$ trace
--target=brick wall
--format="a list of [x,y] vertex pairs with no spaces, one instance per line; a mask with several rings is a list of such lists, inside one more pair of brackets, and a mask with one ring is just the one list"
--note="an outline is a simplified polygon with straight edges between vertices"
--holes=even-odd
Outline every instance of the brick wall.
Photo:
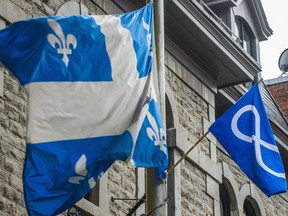
[[288,118],[288,100],[287,102],[288,94],[288,81],[286,81],[284,82],[272,84],[267,85],[268,88],[278,105],[284,114],[287,120]]
[[[173,55],[166,51],[166,79],[169,86],[173,93],[173,97],[175,101],[176,114],[179,121],[176,125],[176,130],[178,130],[183,143],[178,143],[176,144],[186,152],[200,137],[203,133],[204,128],[203,119],[209,120],[209,101],[213,104],[213,94],[188,70]],[[178,194],[178,199],[181,199],[181,215],[197,215],[210,216],[214,215],[214,199],[206,192],[207,188],[207,184],[206,180],[207,174],[199,166],[199,164],[191,163],[191,158],[193,161],[193,156],[187,160],[179,164],[181,176],[180,175],[181,194]],[[206,156],[209,159],[213,153],[208,139],[204,139],[197,147],[194,152],[201,151],[201,154]]]
[[181,192],[182,200],[181,204],[182,208],[182,215],[197,215],[214,216],[213,207],[213,198],[209,196],[206,192],[206,174],[190,162],[186,160],[181,168],[181,185],[182,183]]
[[23,196],[22,181],[22,170],[25,154],[25,131],[26,113],[25,115],[26,107],[26,96],[23,87],[21,87],[13,76],[9,75],[7,70],[0,66],[0,70],[4,73],[4,88],[3,95],[0,99],[0,195],[1,193],[0,202],[0,215],[18,215],[26,215],[26,213]]
[[[115,162],[115,163],[112,168],[108,171],[108,175],[109,183],[108,188],[110,192],[110,197],[132,199],[136,198],[136,175],[135,170],[133,167],[129,166],[123,162],[118,161],[120,162]],[[122,216],[127,215],[136,203],[136,201],[132,200],[116,200],[110,203],[110,216],[124,215]]]
[[[22,169],[25,156],[26,107],[26,95],[24,89],[19,84],[15,77],[10,75],[8,71],[0,64],[0,196],[0,215],[6,216],[11,215],[15,215],[19,216],[26,215],[26,213],[23,195],[22,182]],[[4,28],[10,19],[12,21],[26,17],[26,15],[24,11],[17,7],[11,2],[5,0],[1,2],[0,13],[2,16],[0,18],[0,29]],[[10,14],[7,8],[12,10],[19,9],[18,12],[12,13]]]

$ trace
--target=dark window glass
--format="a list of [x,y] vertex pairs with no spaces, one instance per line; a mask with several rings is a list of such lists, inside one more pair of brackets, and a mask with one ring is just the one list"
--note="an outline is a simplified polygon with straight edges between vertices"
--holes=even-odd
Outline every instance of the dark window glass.
[[245,199],[244,206],[244,215],[247,216],[256,216],[256,214],[252,204],[251,203],[248,199]]
[[239,41],[244,50],[248,53],[255,59],[256,59],[256,40],[248,24],[241,18],[236,18],[236,29],[235,33],[238,37],[240,39]]
[[231,208],[230,199],[229,194],[225,186],[224,185],[220,185],[219,189],[220,191],[220,215],[223,216],[230,216]]

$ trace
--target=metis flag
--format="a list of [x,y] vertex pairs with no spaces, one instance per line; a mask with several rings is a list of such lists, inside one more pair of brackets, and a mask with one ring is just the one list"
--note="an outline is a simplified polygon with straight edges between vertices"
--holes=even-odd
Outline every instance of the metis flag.
[[273,134],[264,106],[259,88],[259,84],[257,83],[241,98],[236,103],[211,125],[209,131],[213,134],[226,150],[231,157],[248,177],[269,197],[273,195],[287,191],[286,179],[283,164]]
[[0,61],[16,76],[27,91],[28,103],[27,149],[23,175],[24,194],[28,215],[57,215],[72,206],[87,194],[102,174],[112,165],[115,160],[124,160],[131,159],[137,167],[167,167],[167,149],[164,130],[160,117],[158,105],[151,82],[151,73],[153,58],[153,38],[152,3],[141,9],[127,14],[96,16],[44,17],[29,19],[15,23],[0,32]]

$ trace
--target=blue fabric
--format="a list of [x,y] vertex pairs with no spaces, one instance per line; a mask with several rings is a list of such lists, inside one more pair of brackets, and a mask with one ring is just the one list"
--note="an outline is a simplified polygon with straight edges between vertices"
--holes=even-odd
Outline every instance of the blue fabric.
[[[14,73],[23,85],[33,82],[66,81],[112,81],[110,61],[105,46],[105,39],[103,34],[101,33],[100,28],[91,17],[75,16],[70,17],[48,17],[58,22],[66,36],[73,28],[73,34],[77,39],[77,49],[73,49],[73,55],[69,55],[69,64],[67,68],[60,58],[55,54],[55,50],[46,38],[48,34],[56,35],[54,31],[49,26],[46,17],[30,19],[18,22],[3,30],[0,35],[0,41],[4,41],[0,45],[0,58],[4,65]],[[105,69],[106,73],[100,73]],[[101,56],[101,58],[96,58],[96,56]],[[57,48],[60,45],[56,44]]]
[[[88,181],[96,182],[103,173],[113,164],[116,159],[125,160],[130,154],[133,143],[131,136],[127,131],[120,136],[81,139],[77,140],[70,140],[37,144],[27,144],[25,165],[23,175],[23,180],[25,195],[26,206],[30,215],[57,215],[70,207],[87,194],[91,188]],[[82,168],[88,173],[80,173],[75,170],[75,165],[81,156],[85,156],[87,161]],[[73,183],[69,183],[69,179],[74,177],[79,184]]]
[[[93,18],[88,16],[75,16],[63,17],[56,16],[50,17],[33,18],[21,21],[14,24],[1,31],[0,38],[0,59],[8,69],[14,73],[23,85],[35,82],[50,82],[54,81],[65,82],[81,81],[85,82],[98,81],[112,81],[111,68],[109,57],[105,45],[105,38],[100,30],[100,26],[96,24]],[[126,14],[114,15],[121,19],[122,25],[130,31],[137,57],[137,68],[139,73],[139,77],[145,77],[151,72],[152,64],[152,56],[147,57],[148,52],[153,48],[152,42],[150,49],[146,50],[146,38],[147,30],[141,27],[144,19],[145,23],[152,23],[152,17],[151,15],[152,7],[151,3],[147,5],[146,10],[140,10]],[[51,45],[47,39],[47,35],[51,34],[59,38],[59,35],[48,25],[47,18],[57,21],[62,29],[64,37],[73,32],[74,37],[77,38],[77,47],[73,50],[73,45],[69,43],[68,47],[72,50],[73,55],[69,55],[69,63],[67,68],[62,61],[55,53],[55,48]],[[54,44],[57,48],[64,46],[60,39],[60,43]],[[153,25],[149,24],[149,31],[153,33],[152,29]],[[66,42],[68,41],[66,36]],[[101,72],[105,70],[105,73]]]
[[[150,44],[146,39],[145,41],[139,40],[136,39],[140,36],[138,35],[143,35],[147,34],[148,31],[152,37],[153,34],[153,25],[152,16],[148,16],[150,15],[148,14],[152,12],[148,10],[139,10],[138,16],[140,17],[136,22],[134,20],[132,23],[132,18],[133,14],[124,15],[122,14],[118,15],[119,18],[121,18],[121,22],[123,26],[132,30],[130,30],[132,38],[134,38],[133,42],[135,50],[138,50],[137,55],[137,68],[139,73],[139,77],[144,77],[148,75],[151,71],[152,67],[152,60],[153,60],[152,56],[148,56],[148,58],[146,57],[149,53],[153,51],[153,44],[151,40]],[[143,25],[143,21],[148,24],[152,23],[146,27],[150,30],[140,27]],[[142,49],[143,44],[147,44],[149,47],[149,49]],[[145,17],[145,20],[141,20],[143,19],[141,17]],[[153,40],[152,38],[150,39]]]
[[[42,108],[34,108],[28,105],[30,114],[36,109],[37,115],[28,115],[34,121],[28,121],[28,128],[34,128],[38,132],[28,131],[28,139],[25,163],[23,173],[23,181],[25,201],[29,215],[56,215],[69,208],[86,195],[105,171],[112,165],[115,160],[125,160],[130,157],[134,148],[134,158],[136,167],[167,167],[167,148],[163,132],[158,140],[152,134],[160,134],[155,128],[163,130],[158,105],[149,92],[151,88],[149,75],[152,67],[153,42],[152,2],[142,9],[130,13],[115,15],[113,21],[119,28],[119,38],[112,36],[114,41],[124,44],[132,38],[133,44],[131,52],[133,59],[127,60],[127,56],[121,54],[121,48],[115,47],[114,57],[109,54],[106,35],[102,31],[109,23],[105,17],[106,25],[96,23],[95,19],[89,16],[53,17],[44,17],[29,19],[15,23],[0,32],[0,61],[15,75],[28,91],[28,102],[38,103],[44,100],[38,96],[47,96],[48,112],[41,112]],[[121,113],[117,113],[117,117],[126,124],[130,124],[123,132],[120,126],[121,133],[111,134],[109,130],[113,129],[119,124],[115,118],[105,126],[103,130],[106,135],[83,137],[76,138],[65,128],[65,135],[54,134],[53,127],[61,122],[61,129],[71,122],[75,122],[75,118],[84,119],[75,112],[76,107],[54,106],[53,101],[54,90],[49,88],[52,82],[54,87],[64,90],[73,86],[73,92],[80,86],[85,87],[83,83],[89,82],[89,88],[86,92],[98,94],[92,100],[119,94],[111,94],[110,84],[117,86],[115,92],[125,84],[122,97],[108,100],[110,107],[104,107],[109,111],[101,112],[108,115],[100,118],[99,122],[93,122],[87,127],[92,128],[95,124],[102,126],[103,121],[109,119],[109,114],[119,107],[123,110],[131,105],[130,101],[136,104],[127,120],[121,119]],[[137,119],[138,111],[148,106],[150,122],[153,118],[153,127],[146,118],[136,131],[133,118]],[[123,78],[118,81],[114,81],[112,58],[121,69],[116,78]],[[43,137],[37,128],[48,128],[52,137]],[[87,101],[80,101],[74,104],[80,110],[85,109]],[[41,94],[29,94],[39,89],[48,91]],[[63,104],[73,99],[63,94]],[[50,127],[42,127],[48,124],[42,120],[42,114],[48,121]],[[93,120],[100,113],[89,113]],[[76,125],[77,135],[84,129]],[[130,68],[126,74],[122,76],[122,69]],[[66,139],[55,140],[54,135]],[[46,141],[28,141],[31,139],[48,140]],[[90,103],[93,111],[97,104]],[[105,90],[99,90],[99,86],[105,86]],[[147,128],[153,128],[148,131],[150,136],[147,136]],[[121,27],[117,22],[119,17]],[[157,142],[162,139],[161,145]],[[129,128],[134,128],[132,133]],[[108,82],[109,86],[103,84]],[[30,122],[34,124],[29,127]],[[111,26],[112,31],[115,26]],[[61,94],[61,90],[57,94]]]
[[149,107],[148,112],[144,120],[137,139],[134,154],[132,158],[136,167],[164,167],[163,171],[168,167],[168,161],[167,154],[168,156],[166,139],[161,119],[159,106],[155,100],[150,100],[148,103]]
[[258,84],[256,84],[241,98],[237,102],[237,103],[228,110],[212,124],[209,130],[217,139],[237,164],[250,179],[269,197],[273,195],[287,191],[287,187],[283,165],[272,131],[263,103]]

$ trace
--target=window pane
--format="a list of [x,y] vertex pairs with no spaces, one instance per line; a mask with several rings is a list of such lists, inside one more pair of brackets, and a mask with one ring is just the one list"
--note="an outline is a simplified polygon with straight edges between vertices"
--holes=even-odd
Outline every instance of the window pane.
[[242,38],[243,42],[243,47],[245,50],[246,51],[250,54],[252,55],[252,48],[251,50],[252,46],[252,39],[250,35],[249,35],[245,29],[244,28],[243,35],[243,40]]
[[240,22],[236,20],[235,34],[238,38],[239,39],[241,40],[236,42],[239,42],[242,46],[241,39],[242,41],[241,37],[242,39],[241,34],[241,26]]
[[244,50],[248,53],[255,59],[257,58],[256,55],[256,53],[255,38],[248,25],[245,21],[240,18],[236,18],[235,23],[236,27],[235,29],[235,33],[239,38],[241,41],[240,43]]
[[253,206],[249,200],[245,199],[244,206],[244,215],[247,216],[256,216],[255,210],[254,210]]
[[220,191],[220,215],[223,216],[230,216],[231,207],[229,206],[231,205],[230,202],[230,198],[227,190],[224,185],[220,185],[219,189]]

